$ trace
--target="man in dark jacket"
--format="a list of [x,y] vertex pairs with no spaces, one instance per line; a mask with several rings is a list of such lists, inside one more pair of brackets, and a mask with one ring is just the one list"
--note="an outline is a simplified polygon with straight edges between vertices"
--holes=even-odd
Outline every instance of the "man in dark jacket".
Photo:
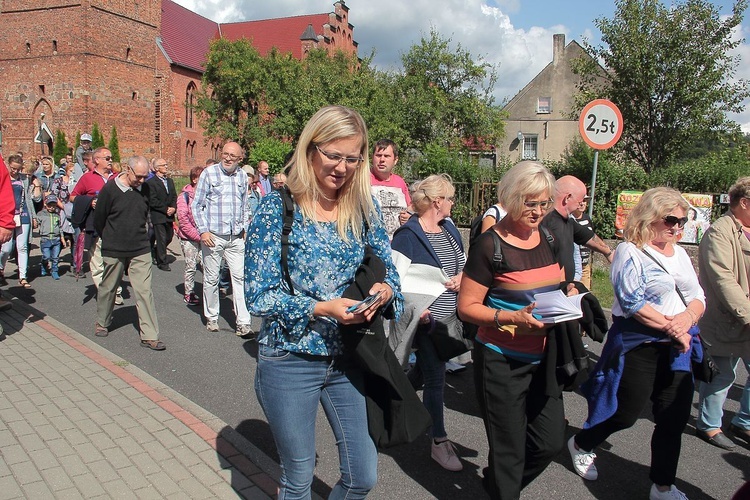
[[172,240],[174,232],[173,228],[174,218],[176,211],[177,195],[174,182],[167,174],[167,161],[162,158],[155,160],[155,175],[148,180],[150,212],[156,246],[155,258],[157,266],[160,270],[167,271],[171,270],[167,262],[167,247]]
[[165,350],[164,344],[158,340],[159,330],[151,284],[152,271],[147,223],[149,210],[149,185],[144,183],[149,173],[148,161],[142,155],[129,158],[127,170],[110,180],[100,191],[94,216],[95,229],[101,236],[101,250],[104,270],[98,293],[95,335],[101,337],[108,336],[108,327],[111,323],[116,291],[126,267],[135,294],[142,346],[155,350]]

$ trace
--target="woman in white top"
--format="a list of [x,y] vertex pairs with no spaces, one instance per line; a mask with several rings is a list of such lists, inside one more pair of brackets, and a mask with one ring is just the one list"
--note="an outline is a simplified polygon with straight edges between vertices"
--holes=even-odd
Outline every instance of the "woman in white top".
[[681,436],[689,417],[694,387],[690,357],[698,328],[692,328],[705,310],[705,298],[690,260],[683,248],[676,245],[687,219],[688,204],[676,190],[664,187],[647,190],[628,218],[624,233],[625,241],[616,250],[610,273],[615,293],[615,300],[612,308],[613,320],[601,358],[582,390],[589,402],[589,414],[583,430],[569,440],[568,446],[576,472],[585,479],[594,481],[598,477],[593,450],[613,433],[633,426],[650,399],[655,425],[651,440],[650,499],[683,499],[687,497],[674,486],[681,445]]
[[[507,215],[507,212],[499,202],[489,207],[485,212],[482,217],[481,233],[484,233],[485,231],[499,222]],[[501,181],[499,181],[496,187],[498,195],[499,196]]]

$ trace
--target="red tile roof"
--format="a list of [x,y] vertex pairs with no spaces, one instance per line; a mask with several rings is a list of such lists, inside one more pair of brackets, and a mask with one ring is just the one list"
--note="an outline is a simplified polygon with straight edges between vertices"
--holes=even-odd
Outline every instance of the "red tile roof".
[[314,30],[318,35],[323,34],[323,25],[329,22],[329,14],[325,13],[282,18],[221,24],[220,28],[222,37],[232,41],[244,38],[251,39],[261,55],[265,55],[274,45],[283,53],[290,53],[297,59],[302,59],[302,48],[300,38],[308,26],[312,24]]
[[211,40],[220,36],[232,41],[244,38],[250,39],[261,55],[267,54],[272,47],[276,47],[283,53],[291,53],[295,58],[302,59],[302,47],[300,38],[311,24],[316,35],[324,34],[323,25],[329,22],[329,13],[316,14],[252,21],[218,24],[179,5],[172,0],[162,0],[161,45],[172,63],[195,70],[202,73]]
[[220,28],[218,24],[179,5],[171,0],[162,0],[162,9],[161,32],[162,46],[173,63],[182,66],[201,72],[205,70],[204,66],[209,47],[210,41],[218,36]]

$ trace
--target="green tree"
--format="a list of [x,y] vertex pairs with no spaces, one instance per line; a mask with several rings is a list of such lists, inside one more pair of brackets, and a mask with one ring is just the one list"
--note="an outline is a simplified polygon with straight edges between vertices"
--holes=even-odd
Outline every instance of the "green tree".
[[474,57],[458,43],[455,50],[450,49],[451,39],[444,38],[432,27],[428,37],[423,36],[419,44],[414,45],[402,58],[403,72],[398,79],[399,104],[404,110],[404,127],[413,145],[420,148],[430,143],[441,142],[453,147],[460,147],[467,138],[480,137],[489,143],[497,143],[503,135],[502,113],[493,103],[492,91],[496,80],[496,68],[479,57]]
[[80,145],[80,141],[81,135],[82,135],[80,131],[77,131],[76,134],[75,142],[73,150],[74,155],[75,153],[75,152]]
[[63,159],[69,152],[69,147],[65,135],[62,130],[58,129],[55,134],[55,137],[53,149],[53,156],[55,164],[59,164],[61,159]]
[[[596,47],[584,43],[593,61],[580,61],[576,69],[582,77],[579,101],[596,96],[610,98],[622,111],[624,126],[621,147],[628,157],[638,163],[649,173],[683,156],[683,152],[696,143],[712,141],[736,129],[736,124],[727,119],[726,113],[743,111],[742,101],[750,95],[747,81],[734,78],[740,58],[731,53],[743,41],[732,34],[740,26],[748,0],[736,0],[731,15],[722,19],[714,5],[706,0],[683,0],[665,6],[658,0],[616,0],[616,11],[612,19],[600,18],[595,21],[602,34],[602,44]],[[600,59],[605,65],[608,78],[600,85],[601,70],[596,63]]]
[[119,142],[116,128],[113,124],[111,131],[110,139],[107,147],[112,154],[112,158],[114,162],[121,162],[119,147]]
[[202,81],[202,89],[199,93],[196,107],[200,114],[200,121],[208,137],[217,137],[223,140],[232,139],[238,141],[244,148],[258,138],[258,119],[262,87],[260,79],[262,72],[262,58],[248,39],[233,41],[220,38],[211,42]]
[[102,134],[97,123],[93,123],[91,135],[92,137],[92,143],[91,145],[92,149],[96,149],[100,147],[105,147],[105,142]]
[[284,166],[284,161],[286,157],[293,149],[291,144],[274,138],[265,138],[257,141],[249,150],[247,156],[248,163],[255,168],[262,159],[269,164],[269,173],[274,174],[280,172]]

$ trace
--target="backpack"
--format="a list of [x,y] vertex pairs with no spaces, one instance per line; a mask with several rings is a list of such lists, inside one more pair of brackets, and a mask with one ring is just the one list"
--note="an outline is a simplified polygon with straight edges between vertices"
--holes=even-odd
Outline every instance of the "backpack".
[[498,208],[494,204],[487,210],[483,210],[480,214],[473,218],[470,224],[469,239],[469,249],[473,245],[476,240],[482,233],[481,228],[484,215],[489,209],[494,209],[495,213],[494,218],[495,216],[496,222],[500,217],[500,213]]
[[[492,265],[494,275],[499,272],[501,263],[503,262],[503,258],[501,242],[501,238],[495,231],[491,231],[493,238],[494,247]],[[462,320],[463,326],[463,336],[468,339],[474,340],[478,332],[478,326],[471,323],[466,322]],[[545,227],[539,226],[540,233],[545,237],[551,248],[554,256],[557,258],[557,251],[555,243],[555,239],[551,232]]]

